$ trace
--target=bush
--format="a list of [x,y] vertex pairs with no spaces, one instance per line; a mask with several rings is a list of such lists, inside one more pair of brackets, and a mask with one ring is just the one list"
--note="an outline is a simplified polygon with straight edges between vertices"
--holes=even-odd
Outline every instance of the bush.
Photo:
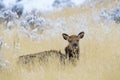
[[53,6],[59,8],[64,7],[62,8],[67,7],[73,7],[74,5],[74,3],[70,0],[56,0],[53,2]]
[[4,9],[5,7],[4,3],[1,1],[0,2],[0,10]]
[[111,20],[115,21],[116,23],[120,23],[120,7],[119,7],[117,8],[116,8],[110,11],[105,11],[107,10],[102,11],[100,17],[104,19]]
[[19,4],[15,4],[12,8],[12,11],[18,13],[16,14],[20,17],[22,15],[24,7],[23,9],[23,5],[18,3]]
[[32,29],[44,27],[46,24],[46,23],[45,19],[39,16],[40,15],[36,13],[38,12],[30,12],[32,13],[27,13],[24,17],[24,18],[20,23],[20,25],[27,29]]
[[6,26],[9,27],[13,26],[18,17],[16,13],[11,11],[10,9],[5,9],[7,10],[2,10],[0,13],[0,22],[5,22]]

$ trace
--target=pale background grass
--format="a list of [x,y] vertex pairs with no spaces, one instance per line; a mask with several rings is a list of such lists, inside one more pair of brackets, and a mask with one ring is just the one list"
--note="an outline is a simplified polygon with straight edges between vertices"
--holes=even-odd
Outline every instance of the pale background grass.
[[[99,18],[100,11],[104,8],[108,10],[112,9],[117,6],[117,2],[119,2],[119,0],[114,1],[111,0],[111,3],[107,3],[110,2],[106,0],[103,4],[97,4],[95,8],[91,8],[93,7],[89,5],[79,8],[66,9],[63,11],[57,11],[52,13],[45,17],[54,21],[55,21],[59,18],[60,19],[64,19],[67,23],[67,25],[61,27],[65,27],[65,31],[69,34],[77,34],[81,31],[85,31],[85,35],[83,39],[80,40],[80,60],[76,67],[75,65],[74,67],[68,66],[63,69],[62,69],[54,63],[50,63],[49,66],[41,67],[37,65],[33,67],[29,70],[27,70],[24,68],[19,67],[16,63],[18,56],[32,53],[41,52],[41,51],[53,49],[60,50],[64,53],[64,49],[67,44],[67,40],[66,42],[62,37],[62,32],[58,32],[55,37],[50,37],[50,33],[49,31],[53,34],[55,30],[47,30],[43,32],[43,36],[48,38],[41,40],[33,40],[29,38],[25,37],[20,38],[23,34],[19,31],[18,27],[11,30],[6,30],[7,33],[3,32],[4,28],[1,28],[0,32],[0,36],[2,36],[5,42],[11,47],[7,49],[6,48],[1,49],[0,54],[3,58],[8,60],[10,61],[8,65],[6,70],[0,70],[0,80],[119,80],[120,78],[120,49],[120,25],[115,23],[111,21],[105,21]],[[19,43],[20,43],[20,49],[14,48],[14,46]]]

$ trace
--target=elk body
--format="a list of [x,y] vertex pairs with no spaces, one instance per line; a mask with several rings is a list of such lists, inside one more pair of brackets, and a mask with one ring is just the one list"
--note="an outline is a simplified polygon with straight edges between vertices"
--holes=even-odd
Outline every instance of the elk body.
[[84,32],[81,32],[77,35],[73,35],[69,36],[68,34],[63,33],[62,35],[64,39],[68,41],[69,44],[68,45],[65,49],[65,54],[64,54],[59,51],[55,50],[51,50],[37,53],[33,54],[24,55],[19,57],[19,62],[22,62],[23,64],[34,63],[34,61],[37,61],[41,63],[42,62],[48,62],[50,58],[51,59],[52,58],[53,59],[57,59],[61,62],[59,63],[65,63],[67,59],[69,62],[74,62],[75,60],[79,60],[79,55],[80,55],[79,51],[80,53],[79,46],[79,40],[83,38],[84,34]]
[[37,62],[41,63],[45,63],[52,59],[57,59],[60,63],[64,63],[65,59],[65,55],[60,52],[61,51],[53,50],[48,50],[50,51],[46,51],[33,54],[24,55],[19,57],[19,63],[26,64],[32,64],[37,61]]

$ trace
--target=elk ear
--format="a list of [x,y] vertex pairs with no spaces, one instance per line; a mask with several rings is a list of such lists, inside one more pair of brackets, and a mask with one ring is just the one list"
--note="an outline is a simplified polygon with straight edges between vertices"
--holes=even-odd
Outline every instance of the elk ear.
[[65,40],[68,40],[69,39],[69,35],[65,33],[62,34],[62,35]]
[[79,40],[80,39],[84,37],[84,32],[80,32],[78,35]]

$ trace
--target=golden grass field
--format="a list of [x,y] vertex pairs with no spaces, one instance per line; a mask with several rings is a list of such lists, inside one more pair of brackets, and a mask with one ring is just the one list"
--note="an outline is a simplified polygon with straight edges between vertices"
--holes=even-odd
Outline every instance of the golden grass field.
[[[4,57],[3,58],[3,59],[7,59],[9,62],[7,66],[7,69],[5,70],[0,69],[0,80],[119,80],[120,78],[120,28],[120,24],[117,24],[111,21],[106,21],[99,18],[100,12],[103,8],[107,9],[108,10],[113,9],[119,5],[116,4],[120,1],[118,0],[114,0],[109,3],[109,0],[107,2],[107,0],[102,3],[103,4],[97,3],[93,9],[93,7],[89,5],[85,6],[82,6],[79,8],[66,9],[62,11],[56,11],[44,16],[45,18],[54,20],[55,21],[59,18],[65,20],[67,24],[60,27],[65,30],[63,30],[63,31],[69,34],[77,34],[81,31],[85,31],[85,35],[84,38],[80,40],[80,60],[76,66],[65,66],[67,67],[61,69],[60,67],[55,64],[57,63],[51,63],[47,66],[38,66],[37,64],[33,67],[29,69],[29,65],[27,69],[17,65],[17,61],[19,56],[22,55],[34,53],[52,49],[61,50],[64,54],[64,49],[68,42],[63,39],[61,34],[64,32],[60,31],[59,32],[59,28],[45,30],[42,34],[45,37],[41,40],[36,40],[25,37],[23,33],[20,31],[18,27],[10,30],[5,30],[3,25],[1,25],[0,36],[2,36],[7,45],[11,47],[7,48],[2,48],[0,51],[0,56]],[[20,48],[15,48],[14,46],[18,44],[19,42],[20,44]],[[56,32],[56,36],[51,36],[52,33]]]

